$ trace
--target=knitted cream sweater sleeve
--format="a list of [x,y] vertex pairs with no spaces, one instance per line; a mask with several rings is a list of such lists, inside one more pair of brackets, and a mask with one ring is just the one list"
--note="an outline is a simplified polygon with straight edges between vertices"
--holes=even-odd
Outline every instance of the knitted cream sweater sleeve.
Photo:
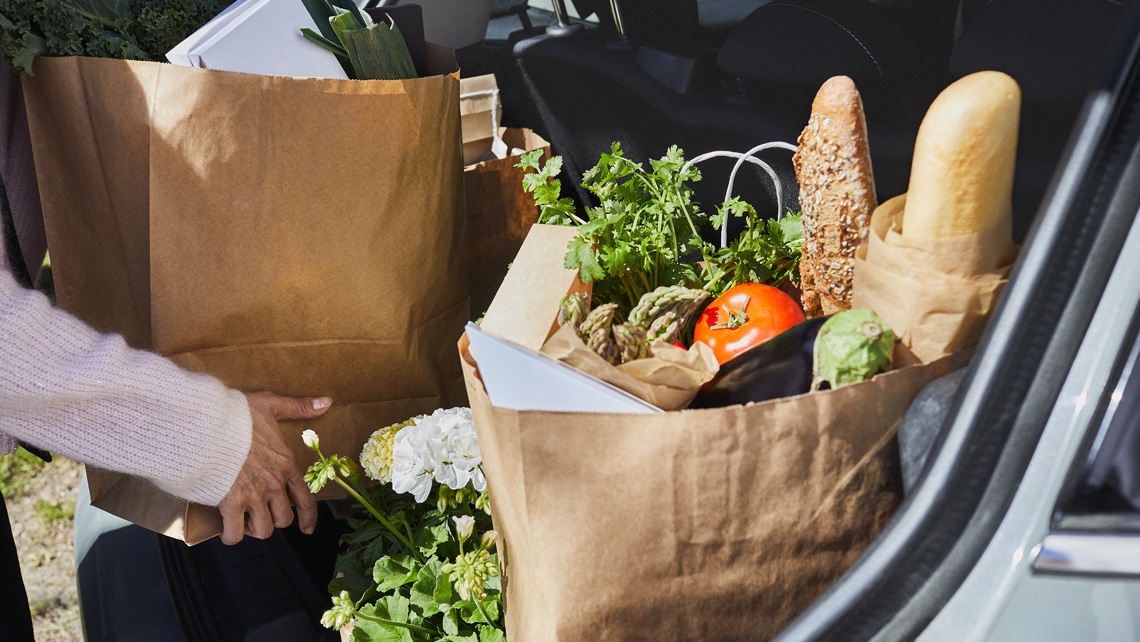
[[245,397],[213,378],[184,371],[156,354],[129,348],[120,336],[100,334],[71,315],[52,307],[43,294],[20,287],[0,262],[0,432],[84,463],[147,478],[169,493],[200,504],[217,505],[227,494],[244,462],[251,443],[251,417]]

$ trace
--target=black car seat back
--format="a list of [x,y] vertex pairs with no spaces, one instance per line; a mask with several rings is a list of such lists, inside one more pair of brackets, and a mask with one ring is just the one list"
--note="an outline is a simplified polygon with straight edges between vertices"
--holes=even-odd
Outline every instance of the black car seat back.
[[981,70],[996,70],[1006,72],[1017,81],[1022,91],[1022,107],[1015,178],[1014,208],[1015,238],[1023,238],[1051,179],[1078,114],[1089,92],[1101,83],[1107,71],[1111,48],[1118,40],[1131,0],[969,0],[963,7],[963,29],[954,47],[950,61],[950,70],[955,79]]
[[[944,62],[938,70],[923,69],[911,40],[900,35],[910,32],[886,9],[868,0],[776,0],[761,5],[729,33],[715,60],[711,60],[702,85],[682,94],[638,65],[638,53],[613,48],[613,30],[591,30],[565,38],[542,37],[520,42],[514,51],[524,83],[541,116],[540,132],[565,159],[566,186],[578,185],[581,176],[615,140],[622,142],[629,155],[641,161],[663,154],[670,144],[680,145],[689,157],[715,149],[742,151],[762,142],[777,140],[794,142],[807,122],[815,93],[826,78],[842,74],[854,78],[864,99],[876,182],[882,198],[905,192],[916,129],[927,104],[949,75]],[[775,193],[761,173],[751,169],[741,184],[742,196],[766,216],[775,216]],[[696,187],[700,201],[712,206],[722,200],[730,163],[711,162],[701,167],[706,179]],[[785,202],[797,207],[797,191],[789,153],[777,150],[763,156],[780,173]],[[608,0],[573,0],[580,11],[608,6]],[[644,4],[621,0],[622,10]],[[593,197],[579,189],[580,200],[591,203]],[[953,16],[948,16],[942,30],[952,30]],[[681,6],[670,0],[652,6],[669,7]],[[959,0],[925,0],[941,5]],[[917,0],[894,6],[900,10]]]

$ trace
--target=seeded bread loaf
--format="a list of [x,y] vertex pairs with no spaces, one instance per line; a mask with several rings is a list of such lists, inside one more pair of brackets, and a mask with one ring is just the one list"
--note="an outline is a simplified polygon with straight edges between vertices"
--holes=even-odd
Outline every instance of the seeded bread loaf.
[[1012,206],[1011,201],[1020,107],[1020,88],[1010,76],[996,71],[983,71],[963,77],[942,91],[928,110],[918,132],[903,219],[902,236],[914,238],[938,238],[960,236],[991,230],[1006,235],[1010,235]]
[[801,301],[808,318],[850,309],[854,253],[856,248],[867,240],[872,212],[877,204],[861,99],[852,80],[845,76],[835,76],[823,84],[813,102],[811,116],[798,141],[799,147],[792,159],[800,188],[799,197],[802,216],[804,240],[800,267],[802,296]]

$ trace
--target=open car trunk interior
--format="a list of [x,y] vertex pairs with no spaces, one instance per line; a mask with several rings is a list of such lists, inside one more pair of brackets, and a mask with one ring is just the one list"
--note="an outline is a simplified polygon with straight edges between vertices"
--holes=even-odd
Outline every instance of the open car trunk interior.
[[[615,31],[608,1],[574,0],[580,15],[597,14],[597,24],[570,36],[554,37],[523,29],[457,53],[466,73],[496,73],[503,97],[503,125],[534,128],[565,159],[564,182],[569,188],[615,141],[637,161],[660,157],[671,144],[680,146],[688,158],[713,150],[742,151],[767,141],[796,142],[820,83],[837,74],[852,76],[864,100],[879,202],[906,191],[914,140],[921,117],[938,92],[954,79],[985,68],[1006,71],[1023,87],[1023,105],[1014,197],[1014,237],[1023,247],[1006,293],[971,364],[943,394],[941,410],[902,429],[931,433],[929,453],[894,520],[847,574],[777,638],[781,642],[914,640],[959,587],[993,534],[1019,482],[1121,246],[1140,205],[1140,159],[1132,157],[1140,138],[1140,39],[1119,37],[1140,30],[1134,3],[1033,0],[954,1],[784,0],[761,2],[625,0],[626,35]],[[294,527],[229,548],[214,540],[191,548],[131,526],[130,536],[112,530],[88,550],[79,572],[104,583],[125,565],[159,562],[173,608],[151,610],[152,628],[126,636],[122,618],[86,596],[83,606],[89,640],[126,639],[241,640],[339,640],[338,633],[320,627],[339,539],[346,528],[325,506],[314,536],[302,536]],[[769,218],[777,215],[774,183],[756,169],[736,192]],[[789,152],[777,149],[760,154],[779,174],[785,206],[798,210],[797,189]],[[732,163],[702,165],[703,181],[694,188],[701,203],[720,203]],[[515,23],[518,13],[502,12],[499,19]],[[589,203],[591,194],[579,189],[575,198]]]

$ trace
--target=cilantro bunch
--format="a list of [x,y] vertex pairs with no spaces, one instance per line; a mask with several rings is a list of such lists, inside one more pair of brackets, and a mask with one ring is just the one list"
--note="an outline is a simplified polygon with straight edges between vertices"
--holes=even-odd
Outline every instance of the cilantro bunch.
[[[583,175],[583,186],[598,198],[599,206],[586,208],[585,216],[579,215],[571,199],[561,197],[561,158],[556,156],[540,167],[541,150],[523,155],[518,166],[530,170],[523,177],[524,190],[533,193],[543,223],[578,226],[578,235],[570,242],[564,266],[577,270],[583,282],[593,282],[593,305],[617,303],[623,318],[644,295],[660,286],[681,286],[704,289],[715,297],[739,283],[756,282],[779,286],[787,282],[798,283],[802,228],[797,214],[790,212],[778,221],[761,221],[753,207],[737,198],[724,202],[713,215],[706,214],[695,200],[688,184],[702,179],[696,167],[686,167],[683,152],[673,145],[662,158],[650,161],[649,168],[625,158],[617,142],[608,153],[602,154],[597,165]],[[747,228],[724,249],[702,239],[701,231],[706,225],[717,231],[727,224],[729,217],[746,218]]]
[[710,280],[704,284],[704,288],[717,296],[733,286],[741,283],[752,282],[779,286],[786,283],[800,283],[799,265],[803,240],[803,227],[799,214],[789,210],[778,220],[759,220],[754,207],[734,197],[720,206],[717,214],[712,217],[714,228],[720,230],[730,216],[747,219],[747,227],[727,247],[716,251],[709,261]]
[[222,11],[218,0],[0,0],[0,43],[3,47],[5,60],[19,75],[32,75],[32,61],[36,55],[59,56],[73,55],[138,60],[164,60],[166,52]]
[[674,145],[660,160],[651,160],[649,169],[624,157],[619,144],[615,143],[610,153],[602,155],[597,165],[583,175],[583,186],[599,198],[600,207],[588,208],[586,220],[577,216],[570,201],[559,197],[560,183],[554,177],[560,169],[560,159],[541,168],[537,167],[538,153],[523,155],[520,166],[537,170],[524,178],[524,188],[533,192],[542,212],[540,221],[558,224],[578,223],[579,233],[570,244],[565,266],[578,269],[583,281],[594,282],[593,299],[596,304],[615,302],[626,313],[646,294],[663,285],[683,285],[696,287],[701,281],[700,270],[692,258],[705,259],[713,248],[700,237],[700,229],[710,221],[694,202],[692,190],[684,183],[701,179],[696,167],[681,172],[684,162],[682,151]]

